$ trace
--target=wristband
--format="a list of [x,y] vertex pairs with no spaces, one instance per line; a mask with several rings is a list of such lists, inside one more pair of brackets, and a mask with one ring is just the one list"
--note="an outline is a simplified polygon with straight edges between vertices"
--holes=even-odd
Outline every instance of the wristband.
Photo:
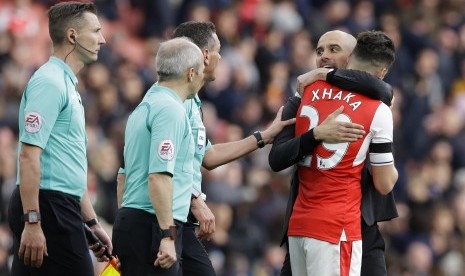
[[200,199],[201,197],[203,201],[206,201],[207,196],[205,195],[207,194],[201,193],[200,195]]
[[265,145],[265,143],[260,132],[261,131],[255,131],[253,134],[257,141],[257,144],[258,148],[263,148]]
[[194,199],[198,198],[201,194],[201,192],[193,188],[191,191],[192,192],[191,196],[191,200]]
[[331,81],[334,76],[335,72],[336,74],[337,68],[332,68],[334,69],[329,70],[326,76],[326,81],[330,83],[332,83],[332,81]]
[[93,218],[93,219],[86,221],[85,220],[85,224],[89,227],[96,226],[94,225],[98,224],[98,222],[97,218]]
[[193,194],[191,196],[191,200],[196,199],[200,197],[202,199],[204,200],[202,201],[206,201],[206,194],[202,193],[201,193],[197,195]]

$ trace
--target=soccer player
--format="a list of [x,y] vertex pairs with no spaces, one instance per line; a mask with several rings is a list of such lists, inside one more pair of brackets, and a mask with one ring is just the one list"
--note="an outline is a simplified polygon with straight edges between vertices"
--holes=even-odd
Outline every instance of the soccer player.
[[[360,178],[365,159],[368,151],[372,170],[374,186],[382,194],[388,194],[395,185],[398,175],[393,163],[392,147],[393,131],[392,113],[388,106],[380,101],[333,86],[320,80],[306,87],[296,118],[296,136],[306,133],[329,115],[330,111],[339,106],[344,106],[344,113],[339,116],[339,120],[358,123],[368,130],[363,139],[350,143],[323,143],[318,145],[313,152],[302,160],[298,165],[299,190],[290,220],[288,232],[291,267],[294,275],[360,275],[362,258],[361,217],[360,211],[361,199],[361,191]],[[395,51],[393,43],[384,33],[373,31],[359,34],[355,48],[351,55],[348,68],[366,71],[382,79],[394,60]]]
[[[384,241],[376,223],[380,221],[389,220],[398,216],[392,192],[385,196],[377,192],[373,186],[371,176],[365,166],[362,176],[362,232],[363,246],[362,275],[387,275],[384,254]],[[317,130],[324,125],[321,125],[300,136],[294,136],[295,131],[293,127],[285,127],[281,133],[276,136],[269,158],[271,168],[275,171],[279,171],[295,164],[305,156],[312,153],[316,145],[322,142],[337,142],[335,138],[343,138],[336,135],[324,137]],[[350,34],[340,31],[329,31],[319,39],[316,51],[317,58],[316,63],[319,68],[298,77],[298,87],[302,88],[316,80],[321,78],[321,74],[326,72],[332,68],[345,68],[356,43],[356,39]],[[341,69],[334,69],[327,75],[326,80],[330,83],[347,90],[355,90],[370,97],[382,100],[385,104],[390,105],[392,101],[392,87],[371,74],[362,71]],[[285,220],[283,227],[283,236],[281,244],[287,244],[287,238],[288,224],[298,192],[299,186],[297,172],[294,172],[292,180]],[[283,119],[295,118],[302,98],[298,95],[290,98],[286,103],[283,112]],[[287,252],[281,272],[281,276],[292,276],[290,263],[289,254]],[[345,134],[345,138],[350,138]]]
[[112,246],[110,239],[98,222],[87,192],[87,165],[84,109],[77,88],[77,74],[86,64],[96,61],[100,48],[105,42],[97,15],[97,10],[93,3],[65,2],[54,5],[48,10],[49,32],[53,45],[53,53],[49,60],[36,71],[26,86],[21,101],[19,115],[18,172],[17,186],[10,200],[8,217],[14,240],[13,253],[12,275],[61,275],[69,273],[76,275],[94,275],[92,262],[89,253],[83,227],[83,221],[89,225],[94,233],[105,243],[110,253]]

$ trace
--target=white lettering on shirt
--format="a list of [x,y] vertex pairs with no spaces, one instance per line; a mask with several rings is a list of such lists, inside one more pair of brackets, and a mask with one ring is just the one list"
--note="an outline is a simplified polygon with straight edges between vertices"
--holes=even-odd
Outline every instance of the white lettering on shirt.
[[320,89],[312,90],[312,96],[313,96],[311,100],[313,102],[317,100],[337,100],[344,101],[350,106],[351,106],[353,111],[354,111],[359,107],[361,106],[362,102],[363,101],[355,101],[354,96],[355,98],[355,94],[341,90],[334,95],[333,94],[332,88],[324,88],[322,92]]

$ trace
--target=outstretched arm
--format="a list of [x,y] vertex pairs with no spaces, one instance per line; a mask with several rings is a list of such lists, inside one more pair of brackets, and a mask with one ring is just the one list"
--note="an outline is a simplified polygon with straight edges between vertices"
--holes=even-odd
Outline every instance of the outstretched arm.
[[[212,146],[205,154],[202,165],[207,169],[211,170],[217,167],[230,162],[246,155],[258,148],[257,140],[252,134],[242,140],[231,142],[212,145]],[[283,107],[281,107],[271,125],[265,130],[260,133],[266,145],[272,143],[275,137],[283,128],[294,124],[295,120],[293,117],[285,120],[281,120],[282,116]]]

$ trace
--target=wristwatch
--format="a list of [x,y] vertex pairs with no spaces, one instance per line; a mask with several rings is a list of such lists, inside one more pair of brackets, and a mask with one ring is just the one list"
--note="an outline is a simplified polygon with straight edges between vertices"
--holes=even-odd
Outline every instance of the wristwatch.
[[264,141],[260,132],[261,131],[255,131],[253,134],[257,141],[257,144],[258,148],[263,148],[265,145],[265,141]]
[[92,227],[98,224],[99,223],[97,219],[98,218],[95,218],[91,219],[87,221],[83,222],[89,227]]
[[161,229],[161,239],[169,237],[172,240],[176,240],[177,230],[175,225],[170,225],[168,229]]
[[34,224],[38,223],[41,219],[41,215],[40,215],[39,211],[35,210],[29,210],[23,217],[24,221],[30,224]]
[[205,193],[201,193],[196,191],[195,195],[194,192],[191,194],[191,200],[196,199],[200,197],[203,201],[207,201],[206,200],[207,197]]

